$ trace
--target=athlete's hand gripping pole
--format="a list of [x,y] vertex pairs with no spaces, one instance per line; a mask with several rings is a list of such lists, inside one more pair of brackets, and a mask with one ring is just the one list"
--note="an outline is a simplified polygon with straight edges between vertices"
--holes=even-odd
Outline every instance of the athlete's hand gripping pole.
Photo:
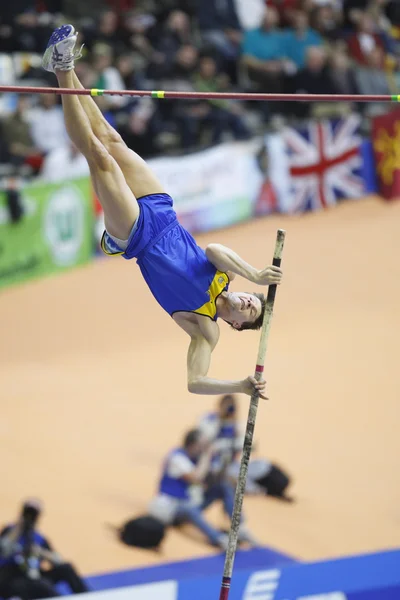
[[[219,600],[228,600],[239,531],[243,501],[245,490],[248,468],[252,447],[253,437],[258,406],[259,396],[258,391],[254,391],[251,397],[244,443],[237,486],[236,489],[234,507],[231,522],[228,547],[225,560],[223,577]],[[263,373],[268,339],[272,318],[277,286],[270,284],[268,292],[259,345],[255,376],[257,380],[261,379]],[[280,267],[286,231],[278,229],[273,261],[273,265]]]

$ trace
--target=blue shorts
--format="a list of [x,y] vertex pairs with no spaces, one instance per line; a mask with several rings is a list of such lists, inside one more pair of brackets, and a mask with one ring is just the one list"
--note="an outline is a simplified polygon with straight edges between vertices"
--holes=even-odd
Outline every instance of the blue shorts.
[[157,243],[158,239],[164,235],[169,227],[178,224],[177,217],[173,207],[173,199],[167,194],[153,194],[138,199],[140,210],[139,216],[134,226],[126,249],[122,257],[127,259],[136,258],[145,253],[147,248]]
[[[157,301],[171,315],[178,311],[194,312],[216,319],[216,309],[215,302],[219,294],[226,290],[229,280],[226,274],[220,273],[208,259],[204,250],[198,246],[191,234],[178,222],[171,197],[167,194],[154,194],[137,199],[140,209],[139,216],[131,232],[126,250],[122,251],[107,233],[103,236],[102,248],[107,254],[119,254],[126,259],[137,258],[137,263],[146,282]],[[106,239],[107,252],[103,245]]]
[[171,197],[167,194],[151,194],[153,195],[143,196],[137,200],[140,210],[139,215],[131,230],[126,250],[122,250],[106,230],[104,233],[101,243],[102,250],[109,255],[121,255],[127,259],[136,258],[147,246],[151,242],[155,243],[155,238],[162,234],[166,228],[173,222],[177,221],[176,214],[173,208],[173,202]]

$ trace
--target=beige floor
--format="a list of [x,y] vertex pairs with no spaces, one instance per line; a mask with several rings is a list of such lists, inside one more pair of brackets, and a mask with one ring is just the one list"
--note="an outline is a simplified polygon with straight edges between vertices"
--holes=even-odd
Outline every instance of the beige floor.
[[[400,341],[400,205],[369,200],[344,204],[328,213],[265,219],[200,238],[202,244],[215,239],[230,246],[260,267],[270,262],[277,227],[287,228],[287,242],[284,254],[285,282],[278,292],[267,360],[270,402],[260,406],[256,434],[260,453],[279,460],[293,472],[298,503],[292,507],[263,499],[246,499],[245,508],[250,523],[265,543],[306,560],[400,546],[400,479],[398,467],[400,452]],[[119,546],[107,528],[107,523],[118,523],[142,509],[153,492],[162,458],[198,416],[212,407],[215,399],[188,395],[185,388],[185,358],[187,339],[151,298],[133,261],[106,259],[65,275],[7,290],[0,297],[0,379],[1,401],[0,438],[0,521],[13,519],[18,501],[27,494],[43,497],[47,509],[42,525],[58,549],[88,573],[207,554],[208,548],[172,532],[160,557]],[[223,335],[213,361],[211,375],[222,377],[243,377],[253,372],[259,335],[233,332],[223,326]],[[247,399],[243,397],[243,418],[246,414]],[[219,510],[210,516],[218,520]]]

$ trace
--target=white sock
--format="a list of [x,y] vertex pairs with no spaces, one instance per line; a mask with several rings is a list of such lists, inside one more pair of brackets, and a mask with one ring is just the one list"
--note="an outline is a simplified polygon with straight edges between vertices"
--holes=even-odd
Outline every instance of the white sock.
[[122,240],[108,233],[108,234],[112,239],[120,248],[122,250],[126,250],[129,240]]

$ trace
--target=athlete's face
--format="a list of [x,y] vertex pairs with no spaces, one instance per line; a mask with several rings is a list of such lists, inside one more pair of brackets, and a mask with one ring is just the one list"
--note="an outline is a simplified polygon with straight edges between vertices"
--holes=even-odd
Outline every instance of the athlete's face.
[[243,292],[229,292],[226,297],[227,306],[229,310],[229,318],[227,319],[236,329],[240,329],[243,323],[251,323],[257,320],[261,314],[262,308],[261,301],[255,295]]

